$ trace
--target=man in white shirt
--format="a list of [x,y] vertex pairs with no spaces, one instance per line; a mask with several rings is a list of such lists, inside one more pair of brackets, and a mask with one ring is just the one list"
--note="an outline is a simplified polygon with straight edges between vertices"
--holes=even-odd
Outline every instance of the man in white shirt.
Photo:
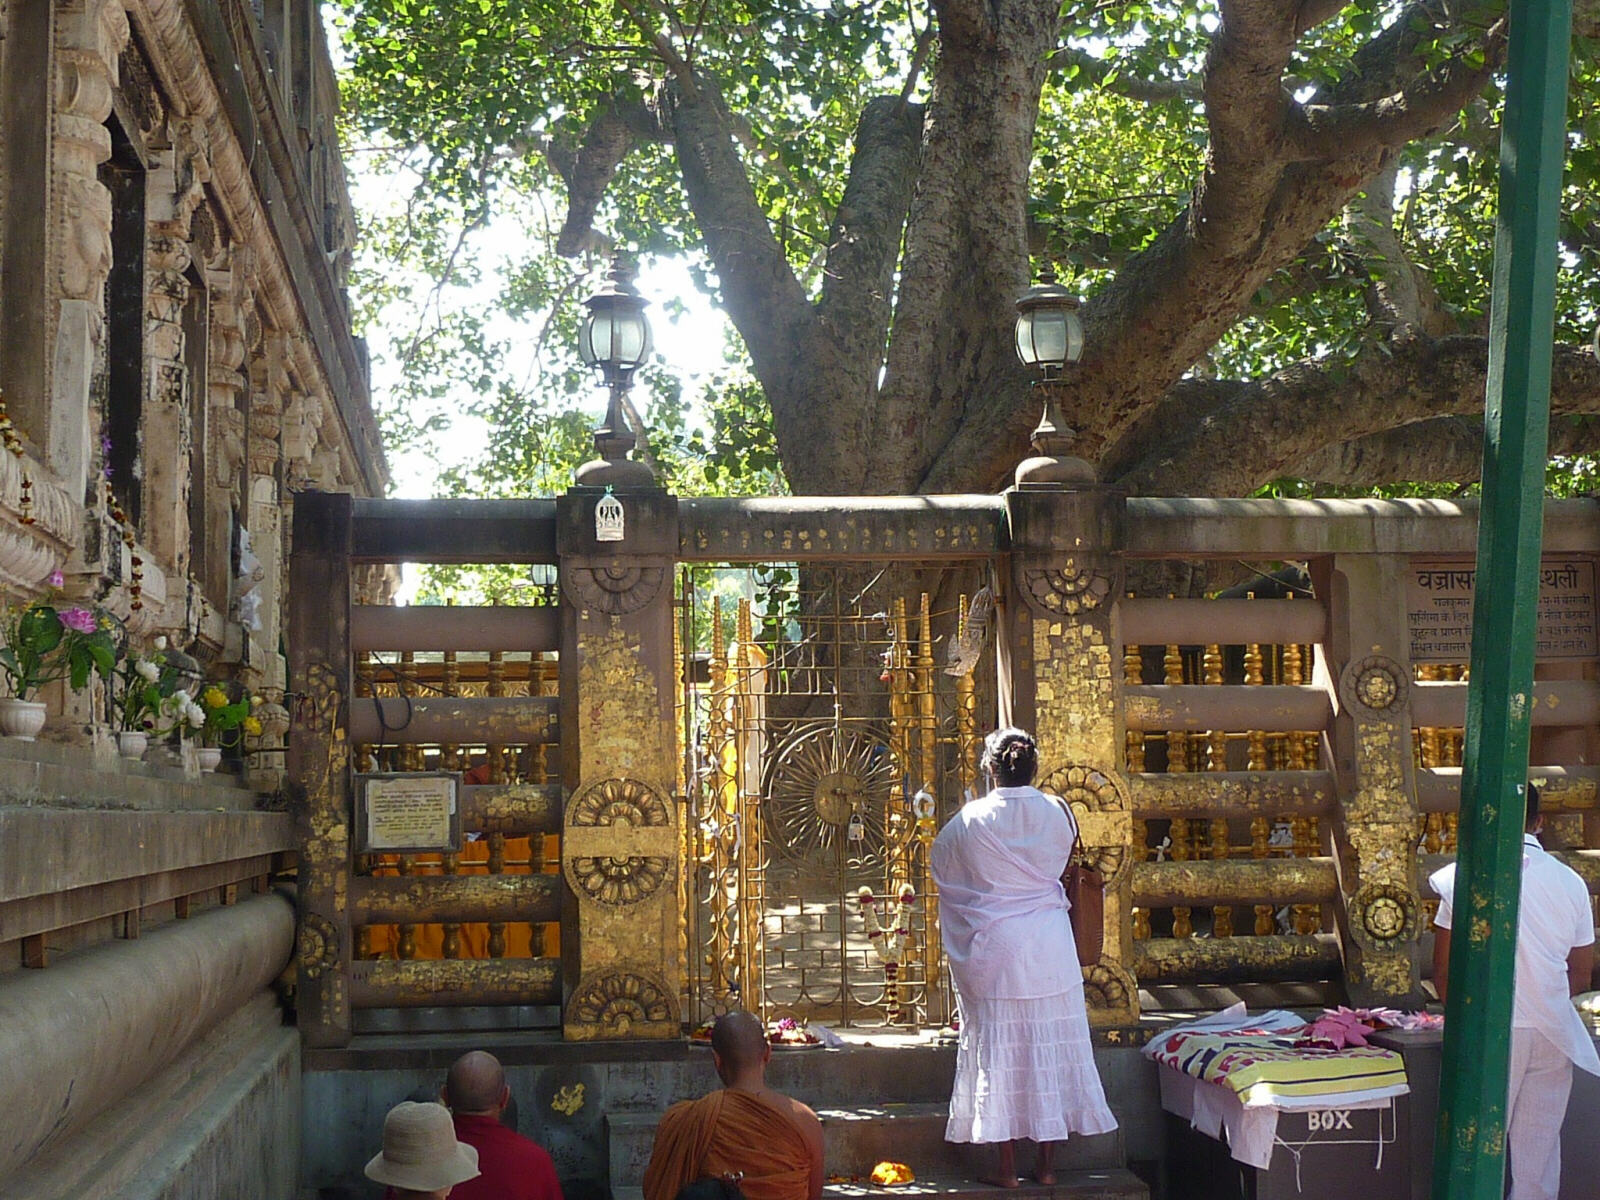
[[[1545,851],[1537,838],[1543,823],[1536,784],[1528,783],[1522,883],[1516,951],[1507,1125],[1512,1185],[1508,1200],[1557,1200],[1561,1173],[1560,1131],[1571,1089],[1573,1065],[1600,1076],[1600,1059],[1584,1024],[1569,998],[1588,989],[1593,968],[1595,932],[1589,891],[1581,876]],[[1432,978],[1442,1001],[1446,996],[1456,865],[1451,863],[1434,874],[1430,880],[1439,898]]]

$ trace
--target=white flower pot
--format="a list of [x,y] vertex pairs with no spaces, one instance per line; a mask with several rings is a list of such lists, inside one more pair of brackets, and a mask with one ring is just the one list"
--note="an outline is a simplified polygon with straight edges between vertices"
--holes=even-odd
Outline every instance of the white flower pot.
[[33,742],[45,723],[47,709],[45,703],[6,698],[0,698],[0,735],[23,741]]
[[197,756],[199,768],[203,772],[215,771],[220,763],[221,759],[221,747],[197,747]]
[[147,732],[138,730],[127,730],[118,732],[117,737],[120,756],[132,760],[141,760],[148,747],[149,736]]

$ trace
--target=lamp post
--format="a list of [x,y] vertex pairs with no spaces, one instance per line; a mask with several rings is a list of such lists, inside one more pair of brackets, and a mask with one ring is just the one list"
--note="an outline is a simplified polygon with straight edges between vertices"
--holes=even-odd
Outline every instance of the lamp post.
[[1075,433],[1063,420],[1058,409],[1058,396],[1065,374],[1074,369],[1082,355],[1084,339],[1082,322],[1078,315],[1079,299],[1057,283],[1054,273],[1046,272],[1038,284],[1028,289],[1016,302],[1015,340],[1018,357],[1025,365],[1041,370],[1042,376],[1034,385],[1044,393],[1043,415],[1030,440],[1035,453],[1018,465],[1014,478],[1017,488],[1055,488],[1096,484],[1098,478],[1091,464],[1067,453]]
[[653,486],[655,474],[647,464],[628,458],[637,441],[625,416],[624,403],[635,372],[651,353],[651,330],[644,311],[647,302],[634,287],[632,265],[619,255],[615,259],[602,289],[583,302],[588,310],[579,333],[578,350],[583,363],[600,371],[603,384],[610,390],[605,422],[593,432],[598,458],[582,465],[576,472],[577,484],[595,486]]

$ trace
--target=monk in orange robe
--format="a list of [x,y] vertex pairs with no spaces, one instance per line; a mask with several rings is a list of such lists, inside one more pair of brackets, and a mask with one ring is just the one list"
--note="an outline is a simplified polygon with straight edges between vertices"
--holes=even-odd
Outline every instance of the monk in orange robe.
[[706,1177],[737,1176],[746,1200],[819,1200],[824,1183],[822,1125],[814,1112],[802,1103],[766,1087],[764,1073],[772,1052],[759,1019],[747,1012],[733,1012],[720,1017],[712,1029],[712,1061],[725,1087],[700,1099],[677,1103],[666,1112],[658,1129],[643,1186],[644,1200],[674,1200],[685,1185]]

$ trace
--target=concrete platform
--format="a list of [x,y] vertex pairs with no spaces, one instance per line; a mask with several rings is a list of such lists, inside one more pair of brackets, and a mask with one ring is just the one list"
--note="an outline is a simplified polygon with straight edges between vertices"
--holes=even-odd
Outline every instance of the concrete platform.
[[[826,1174],[830,1176],[866,1177],[877,1163],[889,1160],[906,1162],[933,1175],[965,1176],[976,1168],[970,1148],[943,1140],[948,1111],[945,1101],[857,1106],[824,1106],[817,1109],[824,1128]],[[606,1117],[609,1176],[614,1186],[636,1186],[643,1178],[661,1113],[613,1113]],[[1100,1136],[1070,1139],[1057,1153],[1057,1168],[1075,1171],[1121,1167],[1125,1159],[1120,1131]]]
[[[661,1112],[679,1100],[695,1098],[719,1086],[708,1049],[681,1041],[577,1043],[544,1033],[369,1035],[338,1051],[309,1051],[305,1057],[302,1185],[310,1192],[361,1195],[360,1167],[381,1139],[382,1120],[389,1107],[402,1099],[436,1097],[449,1063],[466,1048],[488,1049],[504,1062],[517,1109],[516,1127],[548,1148],[563,1180],[595,1180],[620,1188],[637,1187],[648,1158],[650,1137]],[[952,1180],[967,1173],[961,1150],[943,1145],[944,1111],[954,1074],[955,1048],[927,1034],[852,1029],[843,1048],[775,1053],[767,1077],[771,1086],[831,1114],[829,1140],[831,1174],[864,1176],[878,1160],[892,1159]],[[1121,1129],[1110,1140],[1086,1139],[1061,1168],[1155,1164],[1161,1159],[1164,1136],[1154,1064],[1141,1056],[1136,1045],[1097,1043],[1096,1063]],[[887,1114],[892,1134],[880,1134],[856,1117],[867,1112]]]
[[[886,1187],[852,1183],[830,1183],[824,1186],[824,1200],[927,1200],[933,1196],[951,1200],[1118,1200],[1148,1200],[1150,1193],[1145,1183],[1133,1172],[1120,1168],[1087,1171],[1057,1171],[1057,1183],[1047,1188],[1027,1181],[1016,1189],[1004,1189],[975,1182],[963,1177],[933,1175],[906,1185]],[[624,1187],[613,1190],[614,1200],[642,1200],[642,1190],[636,1187]]]

